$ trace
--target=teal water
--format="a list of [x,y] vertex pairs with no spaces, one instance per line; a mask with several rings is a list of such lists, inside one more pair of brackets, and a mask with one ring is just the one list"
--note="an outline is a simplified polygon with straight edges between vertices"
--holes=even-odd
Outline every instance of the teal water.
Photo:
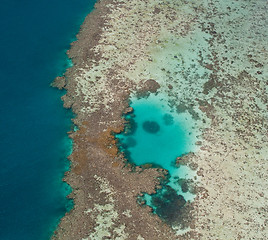
[[119,140],[119,147],[129,161],[136,165],[152,164],[153,167],[160,167],[168,170],[169,174],[168,180],[162,183],[162,189],[157,191],[157,193],[151,196],[145,193],[142,199],[146,201],[146,204],[152,207],[154,211],[168,222],[172,222],[174,212],[179,212],[186,202],[194,199],[194,194],[191,190],[189,182],[194,178],[195,174],[188,166],[176,166],[176,158],[183,155],[196,150],[197,131],[195,129],[195,122],[188,113],[178,113],[169,105],[164,96],[158,95],[151,95],[147,98],[132,98],[130,106],[135,110],[124,118],[128,121],[124,132],[116,135]]
[[118,137],[123,145],[129,152],[129,157],[135,164],[140,165],[150,163],[158,165],[172,173],[177,169],[175,166],[175,161],[177,157],[189,152],[194,145],[190,123],[186,121],[191,120],[186,116],[181,116],[172,110],[166,103],[156,96],[151,95],[149,98],[136,99],[132,100],[131,106],[134,110],[133,114],[126,117],[131,120],[132,129],[124,134],[118,135]]
[[70,61],[67,57],[66,53],[86,15],[92,10],[95,1],[89,0],[42,0],[36,1],[2,0],[0,10],[0,80],[1,84],[0,93],[0,122],[1,126],[0,137],[0,240],[42,240],[49,239],[60,219],[72,206],[72,202],[65,197],[71,190],[69,186],[61,181],[70,164],[66,157],[70,154],[72,144],[66,133],[72,128],[71,118],[74,117],[71,111],[63,108],[60,98],[64,93],[49,86],[55,77],[63,73],[70,65]]

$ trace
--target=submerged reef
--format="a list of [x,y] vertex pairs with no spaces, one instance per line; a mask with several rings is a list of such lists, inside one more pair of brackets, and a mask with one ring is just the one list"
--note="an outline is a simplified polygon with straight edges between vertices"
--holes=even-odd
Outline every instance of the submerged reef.
[[157,122],[153,121],[145,121],[142,126],[143,126],[143,129],[147,132],[154,134],[158,132],[159,132],[160,128],[159,124]]
[[[238,0],[216,1],[138,0],[134,1],[100,0],[92,13],[87,16],[76,41],[68,53],[74,64],[65,74],[65,81],[57,81],[60,88],[64,87],[68,91],[63,98],[65,108],[71,108],[76,115],[74,122],[77,126],[78,130],[69,134],[74,144],[71,156],[72,166],[64,179],[74,188],[70,196],[74,200],[74,209],[63,218],[53,239],[148,239],[152,240],[165,239],[266,239],[268,235],[266,224],[267,216],[268,163],[267,114],[267,69],[268,61],[267,50],[268,42],[266,2],[261,0],[251,1]],[[181,133],[193,140],[184,144],[164,140],[162,146],[168,143],[169,153],[174,149],[174,166],[160,160],[155,163],[170,172],[168,191],[158,195],[157,187],[168,172],[159,168],[150,168],[156,159],[162,159],[160,150],[147,156],[141,154],[136,159],[134,152],[139,147],[148,145],[134,139],[132,134],[139,134],[142,127],[121,116],[129,110],[129,99],[135,95],[141,102],[145,98],[149,99],[153,95],[166,100],[165,104],[173,109],[159,119],[145,119],[148,139],[160,135],[162,131],[175,128],[178,121],[173,117],[178,115],[185,122],[191,125],[187,130],[181,128]],[[133,170],[133,165],[127,164],[124,154],[119,151],[114,133],[123,132],[127,120],[130,126],[125,135],[131,161],[139,160]],[[159,206],[158,214],[151,214],[152,208],[139,206],[136,199],[142,192],[152,195],[152,201]],[[183,149],[182,154],[189,152],[194,144],[197,150],[176,160],[177,146]],[[169,227],[178,219],[183,223],[182,229]],[[196,170],[197,176],[192,173],[186,175],[184,165]],[[193,179],[198,186],[193,186],[189,179]],[[180,214],[173,214],[172,210],[176,209]],[[175,161],[180,164],[177,168]]]
[[168,223],[171,225],[176,224],[180,221],[179,220],[181,214],[181,210],[182,210],[186,203],[185,199],[182,195],[178,195],[176,191],[172,188],[168,186],[163,191],[162,189],[161,194],[159,193],[152,196],[152,198],[151,202],[154,207],[155,205],[155,212]]

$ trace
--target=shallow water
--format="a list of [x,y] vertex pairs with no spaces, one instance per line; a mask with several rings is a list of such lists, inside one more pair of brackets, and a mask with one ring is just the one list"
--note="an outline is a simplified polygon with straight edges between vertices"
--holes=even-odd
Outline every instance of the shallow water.
[[133,107],[134,111],[132,115],[126,117],[131,120],[130,125],[131,123],[130,129],[127,127],[125,134],[119,134],[118,137],[123,145],[129,152],[130,161],[133,161],[135,164],[140,165],[150,163],[161,166],[163,168],[167,169],[171,173],[177,169],[175,166],[175,161],[177,157],[187,153],[195,149],[195,143],[196,137],[193,132],[194,123],[189,114],[185,113],[179,114],[171,108],[169,106],[165,99],[160,96],[151,95],[147,98],[137,99],[132,99],[131,107]]
[[188,200],[192,201],[195,195],[191,191],[187,179],[194,179],[195,172],[186,166],[175,166],[176,158],[183,155],[196,150],[197,148],[195,144],[198,132],[194,121],[189,113],[179,113],[169,106],[164,95],[151,95],[147,98],[132,98],[130,106],[135,110],[126,116],[129,123],[127,124],[124,132],[118,135],[120,149],[124,152],[128,160],[136,165],[152,164],[152,166],[164,168],[169,172],[170,176],[169,180],[162,184],[163,188],[157,191],[157,194],[151,196],[147,194],[143,197],[147,204],[153,208],[155,212],[166,219],[171,216],[165,215],[163,217],[163,212],[174,211],[174,208],[178,207],[177,203],[181,201],[182,207]]
[[72,201],[66,199],[66,195],[70,192],[69,186],[61,181],[64,173],[68,168],[69,164],[66,158],[71,149],[71,142],[68,138],[66,132],[70,130],[72,124],[70,120],[73,116],[70,110],[63,109],[60,97],[64,92],[48,87],[56,76],[63,73],[70,63],[65,53],[78,30],[85,16],[92,9],[93,1],[80,0],[76,1],[67,0],[63,1],[59,0],[21,1],[1,1],[0,16],[0,28],[1,32],[0,45],[0,79],[1,83],[0,94],[1,105],[0,112],[1,129],[0,134],[0,203],[1,207],[0,214],[0,239],[7,240],[37,240],[49,239],[59,220],[72,205]]

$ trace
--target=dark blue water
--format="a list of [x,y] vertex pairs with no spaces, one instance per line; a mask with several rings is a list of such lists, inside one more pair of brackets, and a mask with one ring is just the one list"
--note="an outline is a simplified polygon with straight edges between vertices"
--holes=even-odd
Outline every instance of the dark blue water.
[[66,133],[71,127],[72,111],[63,109],[60,97],[63,93],[48,86],[58,74],[62,74],[68,65],[68,60],[65,53],[83,21],[85,16],[90,12],[94,4],[94,0],[41,0],[37,1],[29,0],[2,0],[0,8],[0,105],[0,167],[0,240],[36,240],[49,239],[59,220],[71,206],[72,202],[66,199],[66,195],[69,191],[68,185],[60,181],[68,167],[68,162],[66,157],[70,152],[71,145]]

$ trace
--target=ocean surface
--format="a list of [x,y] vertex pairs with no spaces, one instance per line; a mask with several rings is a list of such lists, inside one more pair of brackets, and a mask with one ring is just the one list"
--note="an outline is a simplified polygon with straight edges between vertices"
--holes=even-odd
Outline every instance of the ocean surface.
[[73,116],[71,111],[63,108],[60,98],[65,92],[50,88],[50,83],[70,65],[66,52],[78,31],[85,17],[92,10],[95,0],[42,0],[36,1],[2,0],[0,10],[0,30],[1,34],[0,41],[0,79],[1,83],[0,92],[0,122],[1,126],[0,135],[0,234],[0,240],[42,240],[49,239],[61,217],[72,207],[72,201],[65,198],[71,189],[61,180],[69,165],[67,158],[71,150],[71,143],[66,134],[72,127],[71,119]]

